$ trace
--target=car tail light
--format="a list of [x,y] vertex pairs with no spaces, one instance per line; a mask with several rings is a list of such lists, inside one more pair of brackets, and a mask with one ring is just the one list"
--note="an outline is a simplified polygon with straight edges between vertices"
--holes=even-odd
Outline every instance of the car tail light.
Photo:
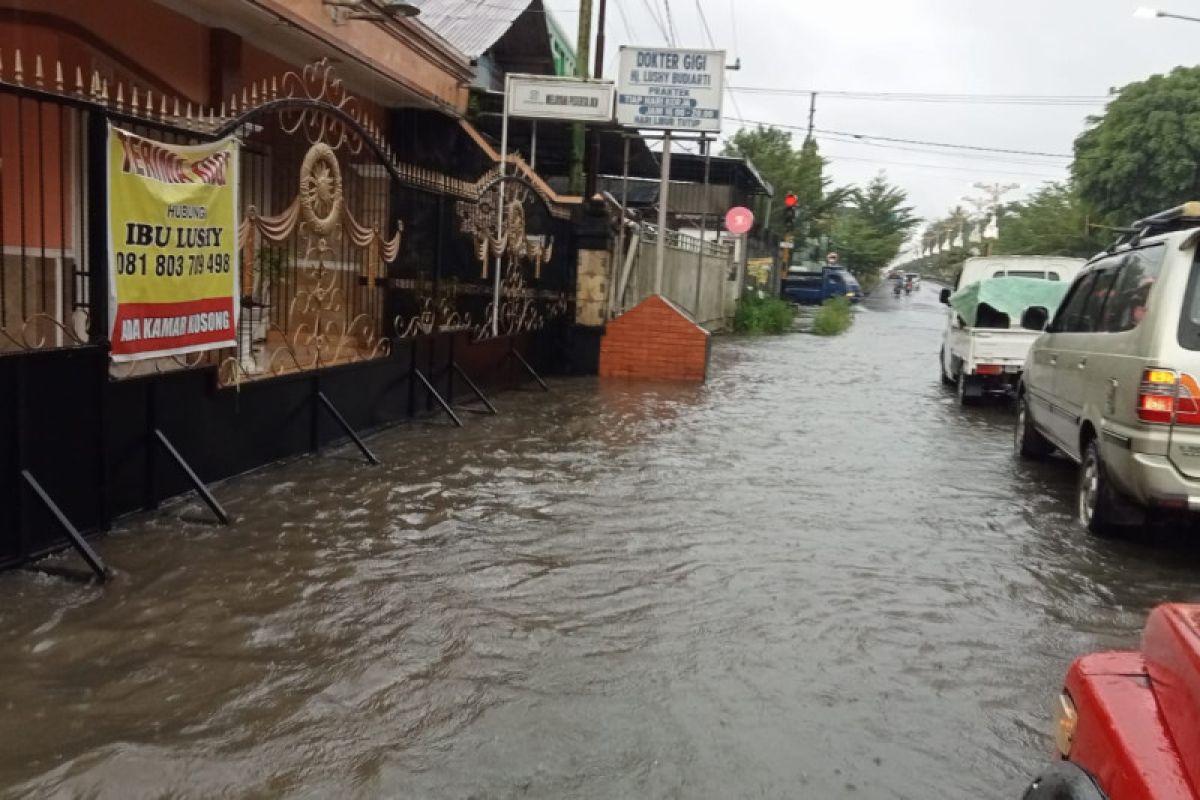
[[998,375],[1003,373],[1003,365],[985,365],[977,365],[976,370],[976,374],[985,375]]
[[1055,706],[1055,736],[1056,744],[1061,755],[1065,758],[1069,757],[1078,724],[1078,714],[1071,697],[1066,693],[1061,693]]
[[1138,416],[1143,422],[1200,426],[1200,386],[1194,377],[1186,373],[1178,373],[1174,370],[1159,368],[1149,368],[1144,371],[1139,391],[1137,408]]

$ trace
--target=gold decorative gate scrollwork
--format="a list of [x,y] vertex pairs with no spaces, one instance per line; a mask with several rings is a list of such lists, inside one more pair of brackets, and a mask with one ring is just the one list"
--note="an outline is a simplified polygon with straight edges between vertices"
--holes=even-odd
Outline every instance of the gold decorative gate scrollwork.
[[[492,319],[497,319],[496,331],[504,336],[541,329],[552,314],[560,314],[559,305],[549,293],[530,288],[524,266],[532,265],[533,280],[540,280],[543,268],[553,258],[554,244],[551,235],[529,235],[527,208],[536,197],[522,181],[497,179],[486,186],[476,203],[459,202],[457,209],[462,233],[472,238],[476,255],[480,263],[480,277],[486,280],[495,276],[490,272],[495,264],[500,270],[500,295],[498,309],[494,297],[487,307],[483,320],[472,328],[477,338],[488,338],[493,334]],[[503,196],[503,229],[499,214]]]
[[[362,281],[368,293],[380,290],[379,276],[399,256],[404,224],[397,219],[394,235],[384,240],[377,225],[363,225],[348,208],[341,166],[335,149],[322,141],[309,146],[301,163],[296,193],[286,209],[275,215],[265,215],[254,205],[247,206],[239,231],[242,261],[241,289],[243,309],[265,309],[265,331],[242,346],[238,357],[223,361],[222,377],[226,382],[377,357],[389,353],[390,343],[373,314],[349,310],[339,276],[330,269],[329,260],[339,237],[362,251]],[[297,236],[295,279],[288,288],[291,298],[282,316],[287,325],[269,317],[269,309],[284,310],[269,295],[272,286],[259,263],[258,254],[263,243],[279,244]]]

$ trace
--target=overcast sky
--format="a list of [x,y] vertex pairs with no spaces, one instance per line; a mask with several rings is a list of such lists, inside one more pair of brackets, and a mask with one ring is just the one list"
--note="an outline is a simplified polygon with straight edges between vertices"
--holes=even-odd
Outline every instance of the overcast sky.
[[[742,71],[729,73],[731,83],[738,86],[829,91],[1078,96],[1103,96],[1111,89],[1182,64],[1195,64],[1200,53],[1200,22],[1134,19],[1132,13],[1141,0],[968,0],[669,0],[679,47],[708,47],[696,5],[702,6],[718,47],[741,59]],[[823,130],[1069,155],[1088,114],[1102,110],[1102,105],[1016,105],[863,101],[830,97],[818,97],[816,125]],[[960,202],[976,181],[1022,184],[1012,198],[1048,180],[1064,177],[1067,159],[975,153],[952,154],[938,148],[909,145],[882,147],[822,136],[819,140],[837,183],[863,183],[881,169],[907,190],[922,217],[936,217]],[[615,76],[616,48],[623,44],[662,46],[665,41],[648,8],[662,12],[665,0],[609,0],[607,77]],[[807,123],[808,99],[803,96],[769,96],[737,92],[736,106],[725,97],[725,136],[739,127],[735,117],[801,126]],[[564,28],[574,32],[579,24],[575,0],[545,0]],[[1161,9],[1200,16],[1200,0],[1163,0]]]

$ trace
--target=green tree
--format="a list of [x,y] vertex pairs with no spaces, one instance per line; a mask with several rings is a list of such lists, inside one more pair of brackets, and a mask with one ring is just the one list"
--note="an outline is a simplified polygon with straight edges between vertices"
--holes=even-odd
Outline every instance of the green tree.
[[798,203],[797,223],[794,230],[797,241],[802,242],[826,232],[834,211],[846,200],[850,189],[832,187],[832,180],[825,175],[827,160],[821,156],[816,141],[809,137],[798,150],[793,147],[791,134],[779,128],[758,126],[753,129],[743,128],[732,137],[723,149],[723,155],[748,158],[777,192],[769,225],[770,229],[781,233],[785,231],[783,223],[783,198],[789,190],[797,195]]
[[850,192],[848,205],[835,215],[830,230],[831,246],[837,250],[849,270],[868,288],[876,282],[882,269],[895,259],[908,236],[920,222],[907,202],[907,193],[888,182],[886,176],[881,173],[871,180],[865,189],[855,189]]
[[1076,139],[1072,175],[1081,199],[1111,222],[1123,224],[1200,196],[1200,67],[1178,67],[1167,75],[1158,75],[1123,87],[1101,116],[1088,118],[1091,127]]
[[855,190],[852,197],[854,206],[860,214],[880,231],[891,234],[901,233],[908,234],[920,223],[920,219],[915,216],[913,207],[906,205],[908,198],[904,190],[889,183],[885,173],[880,173],[873,178],[864,190]]
[[778,128],[758,126],[754,129],[742,128],[727,142],[722,155],[748,158],[767,182],[771,183],[776,191],[776,199],[771,217],[766,223],[775,231],[783,231],[783,196],[797,181],[799,166],[798,155],[792,145],[790,134]]
[[1060,183],[1048,183],[1025,200],[1007,205],[1000,216],[1000,235],[993,252],[998,254],[1047,255],[1090,257],[1104,248],[1109,238],[1090,225],[1091,215],[1080,197],[1069,187]]

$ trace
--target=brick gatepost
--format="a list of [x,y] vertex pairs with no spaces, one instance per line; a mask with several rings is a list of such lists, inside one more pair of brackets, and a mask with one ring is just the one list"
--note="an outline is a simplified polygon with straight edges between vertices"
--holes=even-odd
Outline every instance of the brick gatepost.
[[674,381],[705,382],[708,364],[710,334],[692,320],[688,314],[660,295],[652,295],[607,325],[601,344],[599,376],[611,378],[633,378]]

